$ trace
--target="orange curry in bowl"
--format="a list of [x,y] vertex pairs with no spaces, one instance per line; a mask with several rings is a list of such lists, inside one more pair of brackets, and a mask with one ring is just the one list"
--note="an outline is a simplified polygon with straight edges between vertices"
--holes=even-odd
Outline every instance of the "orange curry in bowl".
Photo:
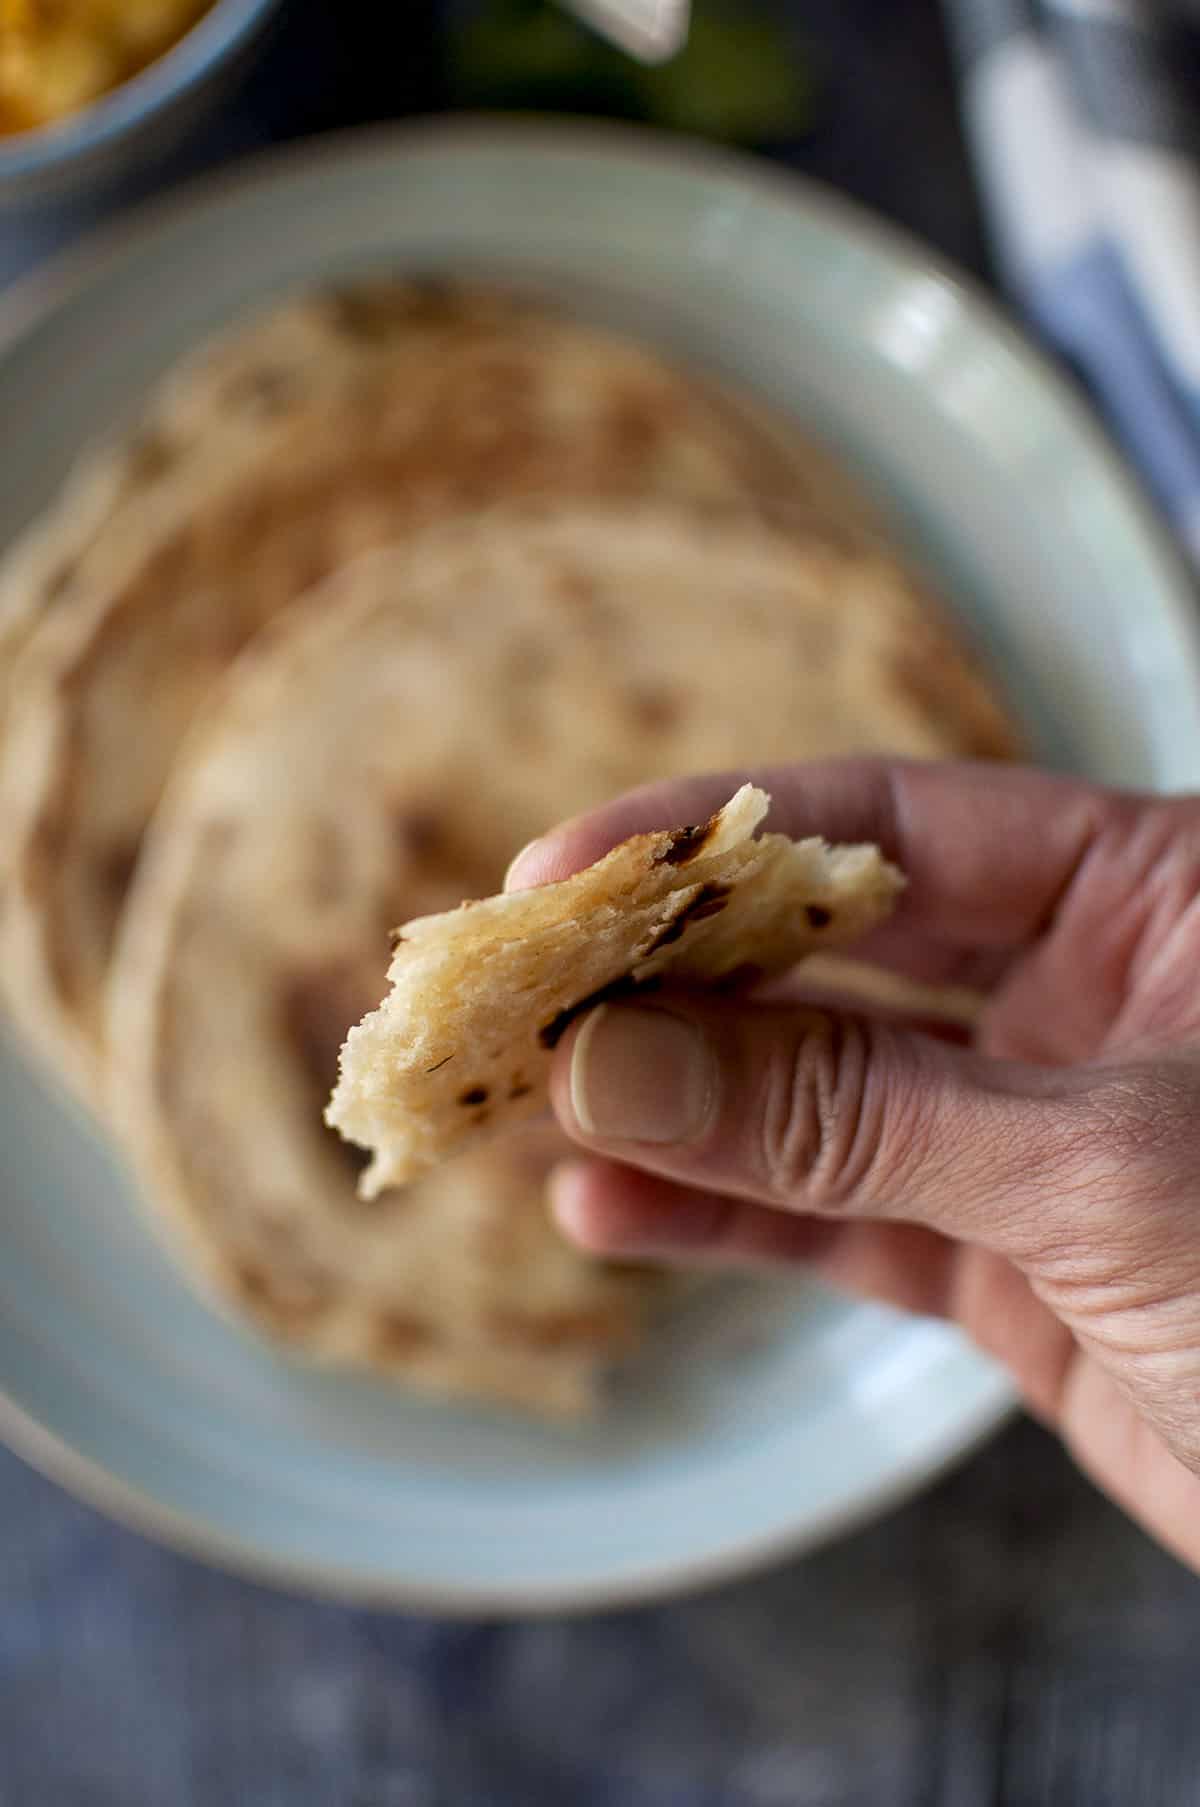
[[171,48],[209,8],[214,0],[0,0],[0,134],[11,134],[48,125],[76,113],[103,94],[116,87]]

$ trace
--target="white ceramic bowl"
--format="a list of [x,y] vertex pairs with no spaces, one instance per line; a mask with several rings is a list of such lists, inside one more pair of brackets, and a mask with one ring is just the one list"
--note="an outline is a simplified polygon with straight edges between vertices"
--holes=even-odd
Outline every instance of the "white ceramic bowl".
[[[816,424],[893,507],[901,527],[935,567],[1023,705],[1043,756],[1109,780],[1174,790],[1200,776],[1200,655],[1185,584],[1132,484],[1077,401],[986,304],[917,247],[827,195],[749,163],[599,129],[478,125],[377,134],[269,159],[242,175],[204,186],[76,257],[11,300],[0,350],[0,419],[22,455],[0,494],[0,539],[51,495],[74,453],[189,344],[245,304],[319,277],[383,264],[515,276],[750,385]],[[257,1574],[340,1595],[459,1611],[532,1610],[645,1597],[702,1583],[830,1535],[908,1493],[997,1424],[1010,1404],[1004,1380],[944,1329],[777,1288],[732,1288],[718,1310],[694,1302],[597,1426],[567,1435],[464,1410],[427,1408],[368,1380],[299,1371],[209,1313],[168,1267],[109,1154],[4,1051],[0,1059],[0,1418],[11,1441],[71,1487],[165,1538]]]
[[160,159],[234,80],[280,0],[217,0],[189,31],[145,69],[78,112],[48,126],[0,138],[0,208],[73,198],[104,187],[132,165]]

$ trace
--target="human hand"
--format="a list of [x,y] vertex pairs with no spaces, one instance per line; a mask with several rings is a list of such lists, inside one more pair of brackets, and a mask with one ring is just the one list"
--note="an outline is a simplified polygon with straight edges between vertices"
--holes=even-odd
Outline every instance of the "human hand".
[[1134,797],[1022,769],[859,760],[652,785],[555,831],[517,856],[509,889],[567,876],[634,832],[706,819],[747,775],[772,795],[770,829],[880,844],[910,878],[897,916],[854,952],[923,982],[980,988],[987,997],[969,1048],[895,1019],[814,1008],[795,999],[739,1000],[665,996],[653,1005],[606,1005],[575,1024],[557,1053],[552,1102],[563,1126],[589,1157],[559,1171],[552,1192],[559,1223],[579,1245],[605,1255],[725,1263],[799,1263],[843,1290],[952,1320],[1009,1369],[1031,1409],[1057,1429],[1086,1472],[1165,1544],[1200,1569],[1200,800]]

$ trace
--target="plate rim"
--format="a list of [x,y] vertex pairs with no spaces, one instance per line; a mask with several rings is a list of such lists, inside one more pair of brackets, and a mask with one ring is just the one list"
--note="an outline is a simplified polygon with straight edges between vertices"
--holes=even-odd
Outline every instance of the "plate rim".
[[[648,128],[566,117],[462,114],[369,125],[268,148],[208,171],[98,227],[19,278],[0,297],[0,361],[29,333],[108,270],[192,212],[256,190],[267,193],[309,169],[390,155],[402,164],[412,152],[564,151],[625,165],[649,162],[740,186],[751,201],[765,199],[830,227],[882,255],[899,274],[938,278],[962,314],[1008,353],[1051,402],[1066,428],[1123,504],[1156,590],[1161,613],[1200,681],[1200,624],[1185,563],[1143,485],[1086,401],[982,285],[912,234],[823,183],[747,155]],[[434,1612],[450,1617],[564,1614],[638,1605],[721,1585],[850,1533],[918,1493],[977,1449],[1015,1413],[1015,1389],[981,1359],[972,1405],[958,1413],[953,1431],[940,1429],[930,1448],[845,1504],[830,1506],[802,1525],[726,1542],[717,1552],[581,1583],[441,1586],[282,1556],[160,1500],[74,1447],[0,1388],[0,1438],[36,1470],[115,1521],[186,1556],[203,1560],[260,1583],[358,1605]]]
[[789,210],[816,217],[876,250],[914,276],[935,276],[956,300],[1049,395],[1131,509],[1146,550],[1160,568],[1173,625],[1187,639],[1200,674],[1200,626],[1189,569],[1167,523],[1142,480],[1087,399],[1005,305],[983,283],[914,233],[818,178],[774,164],[757,155],[645,125],[535,112],[513,114],[463,111],[352,126],[263,147],[190,176],[166,192],[132,204],[17,276],[0,294],[0,360],[22,336],[96,274],[191,211],[249,191],[287,183],[295,171],[390,153],[497,148],[572,150],[624,162],[643,161],[733,181]]
[[647,1606],[712,1590],[756,1574],[866,1527],[885,1513],[909,1501],[984,1446],[1021,1409],[1013,1388],[1003,1375],[980,1368],[977,1398],[971,1410],[938,1436],[930,1453],[861,1493],[850,1506],[830,1506],[803,1526],[747,1537],[707,1556],[627,1570],[622,1577],[573,1583],[442,1586],[382,1578],[376,1573],[281,1557],[264,1546],[217,1529],[198,1516],[167,1505],[92,1458],[84,1455],[0,1390],[0,1441],[26,1464],[81,1503],[178,1556],[206,1563],[240,1579],[330,1603],[385,1610],[430,1613],[449,1619],[575,1617],[595,1612]]

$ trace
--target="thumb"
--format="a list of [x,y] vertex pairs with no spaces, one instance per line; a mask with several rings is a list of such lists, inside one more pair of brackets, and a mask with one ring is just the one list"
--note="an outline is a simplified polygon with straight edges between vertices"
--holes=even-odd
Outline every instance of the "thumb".
[[592,1012],[565,1038],[554,1072],[552,1098],[563,1127],[588,1149],[686,1184],[808,1214],[904,1219],[981,1243],[1027,1265],[1064,1235],[1064,1219],[1086,1195],[1095,1121],[1079,1081],[1069,1073],[994,1060],[888,1023],[787,1006],[708,1003],[681,996],[655,1006],[607,1005]]

